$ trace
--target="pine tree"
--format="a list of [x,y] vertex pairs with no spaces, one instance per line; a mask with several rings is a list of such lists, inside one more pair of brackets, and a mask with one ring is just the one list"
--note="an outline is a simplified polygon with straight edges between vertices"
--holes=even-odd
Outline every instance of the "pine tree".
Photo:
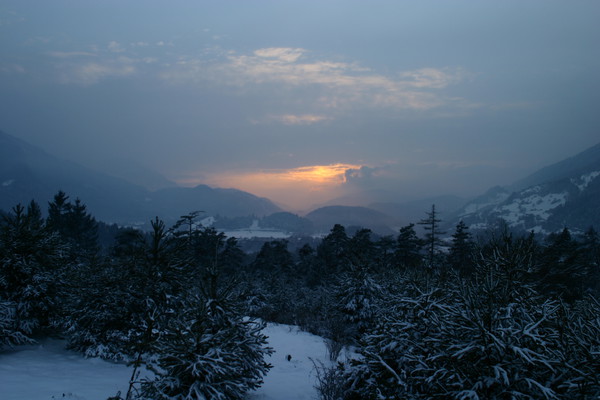
[[442,287],[434,282],[405,282],[404,290],[393,295],[392,306],[384,309],[378,325],[364,336],[358,351],[361,356],[352,361],[352,367],[346,374],[346,398],[375,399],[422,399],[443,398],[466,399],[591,399],[600,394],[600,383],[597,372],[600,367],[600,356],[596,350],[600,342],[600,304],[593,299],[572,306],[540,296],[523,272],[535,270],[534,250],[527,238],[516,239],[506,236],[488,243],[478,259],[473,282],[451,280]]
[[353,236],[349,240],[348,245],[347,260],[348,266],[344,266],[347,268],[350,265],[360,265],[368,269],[369,269],[375,264],[376,258],[375,251],[376,253],[376,248],[371,238],[372,231],[369,229],[363,228],[357,230]]
[[401,269],[418,267],[422,264],[423,260],[421,253],[423,242],[417,235],[414,229],[414,224],[410,224],[401,228],[397,241],[395,253],[397,263]]
[[168,327],[164,330],[160,341],[156,342],[157,361],[148,365],[155,375],[155,379],[143,382],[142,391],[144,398],[193,400],[204,399],[243,399],[248,391],[257,388],[262,382],[262,378],[270,367],[263,359],[272,352],[266,345],[266,338],[261,332],[263,325],[254,321],[246,319],[226,308],[215,299],[207,299],[202,296],[186,296],[182,304],[174,307],[179,313],[169,320]]
[[346,266],[347,262],[349,238],[348,237],[345,229],[342,225],[336,224],[331,230],[329,234],[325,236],[317,248],[317,255],[324,265],[326,269],[325,273],[336,273]]
[[208,273],[203,276],[200,291],[188,290],[184,296],[171,296],[170,313],[164,314],[165,321],[161,323],[161,338],[155,342],[154,351],[157,356],[156,361],[147,365],[155,373],[156,379],[142,383],[142,394],[148,398],[166,399],[176,398],[183,400],[212,399],[243,399],[248,391],[259,386],[270,365],[263,359],[273,351],[266,346],[266,337],[261,332],[265,325],[246,317],[240,311],[240,305],[234,298],[231,284],[221,284],[218,258],[219,245],[215,249],[214,264],[206,266]]
[[384,296],[382,286],[377,283],[366,267],[360,266],[352,265],[348,271],[341,275],[335,290],[336,310],[340,315],[346,328],[346,340],[356,340],[361,335],[371,329],[375,323],[381,302]]
[[169,235],[164,222],[157,218],[151,222],[152,231],[147,235],[137,234],[129,230],[126,238],[122,237],[114,260],[108,259],[102,262],[89,262],[78,268],[77,272],[85,272],[80,276],[81,286],[74,288],[71,316],[66,325],[69,333],[69,347],[82,352],[88,356],[92,356],[118,360],[137,358],[142,349],[147,350],[149,345],[148,332],[150,326],[158,332],[159,328],[155,326],[156,315],[161,315],[168,310],[171,298],[183,294],[190,281],[186,260],[179,258],[176,245]]
[[74,250],[78,256],[88,258],[93,257],[99,252],[98,239],[98,224],[93,216],[87,212],[87,208],[78,197],[71,208],[71,211],[68,215],[68,235],[74,244]]
[[541,260],[541,266],[539,272],[540,287],[545,293],[556,296],[563,296],[566,300],[571,301],[578,298],[583,294],[584,290],[587,266],[578,249],[579,245],[572,237],[568,229],[564,228],[559,234],[550,235],[547,239],[549,245],[543,250]]
[[466,224],[461,220],[457,225],[454,233],[452,236],[452,241],[447,258],[447,261],[450,267],[459,272],[464,276],[470,276],[474,271],[474,244],[472,240]]
[[375,248],[374,253],[374,262],[376,270],[380,272],[388,272],[392,270],[395,265],[395,258],[396,240],[390,235],[388,236],[384,236],[382,237],[374,243]]
[[54,196],[53,201],[48,203],[48,211],[47,226],[52,230],[64,235],[66,235],[69,229],[69,215],[72,209],[72,205],[69,201],[69,197],[61,190]]
[[2,303],[3,335],[0,339],[0,344],[13,344],[56,325],[58,317],[58,300],[60,296],[61,279],[66,262],[64,255],[67,251],[57,236],[46,228],[38,205],[33,200],[26,208],[21,205],[15,206],[10,214],[6,215],[0,227],[0,302]]
[[47,226],[51,231],[55,232],[69,245],[71,257],[75,260],[84,261],[96,256],[99,250],[98,241],[98,224],[94,218],[88,213],[85,205],[77,198],[74,204],[69,201],[69,197],[63,191],[59,191],[54,197],[53,201],[49,203],[48,208]]
[[427,253],[426,263],[428,268],[431,269],[438,266],[438,262],[437,262],[439,250],[441,243],[440,236],[444,234],[445,232],[440,231],[439,225],[441,221],[438,217],[439,212],[436,212],[435,205],[432,205],[431,211],[426,213],[428,218],[422,219],[418,225],[422,225],[425,232],[426,230],[424,243]]

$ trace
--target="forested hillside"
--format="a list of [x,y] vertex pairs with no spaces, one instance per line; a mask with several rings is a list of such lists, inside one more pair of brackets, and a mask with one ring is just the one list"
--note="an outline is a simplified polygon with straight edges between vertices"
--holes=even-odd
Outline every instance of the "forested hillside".
[[[330,369],[321,368],[318,389],[323,399],[539,398],[556,399],[592,399],[600,396],[600,238],[592,226],[582,235],[572,235],[568,228],[539,242],[533,235],[519,236],[502,227],[475,238],[464,223],[457,224],[449,241],[442,241],[435,206],[418,223],[425,233],[420,236],[414,223],[404,226],[396,236],[375,237],[367,228],[349,234],[344,226],[334,225],[322,241],[290,252],[287,241],[266,241],[257,253],[244,253],[236,240],[198,223],[199,213],[184,214],[172,227],[154,218],[150,232],[115,228],[103,232],[105,246],[98,242],[100,224],[79,200],[72,201],[65,193],[56,194],[44,219],[39,204],[17,205],[3,217],[0,228],[0,346],[5,348],[49,336],[66,338],[69,347],[89,357],[129,361],[133,374],[128,393],[105,393],[112,399],[237,399],[258,386],[271,367],[264,357],[270,353],[263,330],[265,321],[293,324],[325,338],[332,361],[345,346],[353,346],[359,357]],[[155,374],[150,378],[137,375],[143,366]]]

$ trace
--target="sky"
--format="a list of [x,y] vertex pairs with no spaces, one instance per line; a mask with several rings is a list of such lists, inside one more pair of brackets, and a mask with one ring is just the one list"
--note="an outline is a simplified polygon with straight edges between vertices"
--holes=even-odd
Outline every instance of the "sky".
[[0,0],[0,129],[59,156],[105,171],[124,161],[149,168],[182,185],[208,184],[217,187],[233,187],[267,197],[291,209],[301,209],[341,196],[364,192],[385,193],[399,201],[449,194],[465,197],[480,194],[491,186],[506,185],[542,167],[578,153],[600,142],[600,1],[437,1],[323,0],[283,1],[29,0]]

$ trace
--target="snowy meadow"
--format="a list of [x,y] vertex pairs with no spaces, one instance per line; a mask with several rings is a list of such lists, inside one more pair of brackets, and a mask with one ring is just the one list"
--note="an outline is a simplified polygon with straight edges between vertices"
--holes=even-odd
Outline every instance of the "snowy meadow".
[[[37,344],[20,346],[0,352],[0,384],[3,400],[41,400],[60,399],[83,400],[105,400],[119,392],[126,393],[132,369],[123,364],[106,361],[96,358],[84,358],[79,354],[65,349],[65,342],[60,340],[46,339]],[[307,400],[317,398],[316,379],[313,361],[330,365],[328,354],[322,338],[299,330],[297,327],[277,324],[268,324],[264,331],[268,338],[268,343],[275,351],[267,360],[273,367],[264,379],[263,386],[248,394],[248,399],[257,400]],[[288,354],[291,358],[288,362]]]

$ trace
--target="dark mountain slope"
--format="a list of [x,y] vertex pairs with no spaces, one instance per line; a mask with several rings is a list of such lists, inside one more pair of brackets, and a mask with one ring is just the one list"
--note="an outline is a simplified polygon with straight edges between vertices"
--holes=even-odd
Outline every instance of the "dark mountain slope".
[[461,219],[475,230],[484,230],[496,225],[499,220],[504,220],[512,229],[545,233],[555,232],[566,227],[575,231],[584,231],[591,226],[600,227],[600,145],[596,145],[580,154],[544,168],[506,189],[498,187],[475,199],[459,210],[450,222],[456,223]]
[[315,210],[304,216],[313,223],[315,230],[323,232],[327,232],[336,224],[340,224],[349,227],[353,226],[371,229],[375,232],[382,234],[391,234],[395,232],[393,229],[397,224],[394,218],[381,212],[364,207],[336,206],[327,206]]
[[583,175],[587,172],[591,171],[600,170],[600,143],[572,157],[540,169],[532,174],[523,179],[516,182],[510,186],[510,190],[514,191],[518,191],[534,185],[550,182]]
[[34,146],[0,131],[0,209],[8,210],[18,203],[24,204],[35,198],[43,210],[59,189],[65,191],[73,200],[78,197],[86,204],[90,213],[100,220],[122,224],[142,224],[157,216],[171,222],[190,211],[199,210],[227,216],[254,215],[261,217],[281,210],[267,199],[257,197],[249,193],[233,189],[215,189],[202,185],[192,188],[175,187],[163,189],[153,192],[119,178],[97,172],[74,163],[57,158]]

